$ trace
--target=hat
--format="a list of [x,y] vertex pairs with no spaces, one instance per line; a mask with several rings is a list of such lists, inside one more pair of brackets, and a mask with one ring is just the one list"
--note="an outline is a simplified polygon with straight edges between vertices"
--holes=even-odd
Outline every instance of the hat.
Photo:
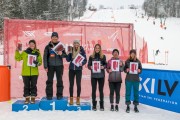
[[73,44],[76,43],[80,44],[80,40],[75,40],[74,39]]
[[36,44],[36,41],[35,40],[31,40],[30,39],[29,44],[32,43]]
[[128,54],[132,54],[132,53],[136,54],[136,50],[134,49],[130,50],[130,53]]
[[118,52],[118,56],[119,54],[119,50],[118,49],[114,49],[112,52],[113,55],[114,52]]
[[53,32],[51,36],[51,38],[54,37],[54,36],[58,38],[58,33],[57,32]]

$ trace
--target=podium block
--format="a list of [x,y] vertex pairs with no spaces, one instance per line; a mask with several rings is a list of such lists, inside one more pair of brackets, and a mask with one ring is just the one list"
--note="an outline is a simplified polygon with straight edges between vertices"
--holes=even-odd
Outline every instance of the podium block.
[[56,97],[53,97],[52,100],[47,100],[46,97],[43,97],[40,102],[39,107],[40,109],[46,111],[61,110],[65,111],[67,109],[68,99],[67,97],[63,97],[63,98],[59,100],[58,101]]
[[74,105],[68,105],[67,108],[68,111],[78,111],[83,110],[81,111],[91,110],[91,104],[88,102],[81,102],[80,105],[76,105],[74,102]]
[[36,100],[35,104],[29,104],[31,103],[27,104],[24,104],[24,100],[18,100],[12,104],[12,111],[17,112],[22,111],[26,111],[39,110],[39,105],[40,101],[38,100]]

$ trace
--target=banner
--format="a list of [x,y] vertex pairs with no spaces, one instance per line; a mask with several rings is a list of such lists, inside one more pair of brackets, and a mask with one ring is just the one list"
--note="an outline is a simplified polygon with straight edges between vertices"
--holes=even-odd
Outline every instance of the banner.
[[180,113],[180,71],[162,70],[144,69],[143,68],[141,75],[140,74],[140,79],[141,83],[139,89],[140,89],[139,98],[140,96],[140,101],[141,103],[156,107],[171,111]]

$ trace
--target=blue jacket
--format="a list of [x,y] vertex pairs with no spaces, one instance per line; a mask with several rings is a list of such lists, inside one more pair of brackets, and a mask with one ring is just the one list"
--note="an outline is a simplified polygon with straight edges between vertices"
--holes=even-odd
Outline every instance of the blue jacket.
[[80,53],[78,54],[80,54],[85,58],[83,62],[82,61],[82,66],[80,66],[78,67],[72,63],[73,59],[72,57],[72,53],[69,53],[66,58],[67,62],[70,62],[69,69],[72,70],[82,70],[83,68],[81,67],[84,66],[87,62],[86,54],[83,47],[81,45],[80,47]]

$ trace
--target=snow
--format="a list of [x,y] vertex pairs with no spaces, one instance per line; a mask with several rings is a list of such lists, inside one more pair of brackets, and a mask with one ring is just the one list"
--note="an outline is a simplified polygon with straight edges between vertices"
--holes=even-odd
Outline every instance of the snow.
[[[130,113],[126,113],[125,111],[126,107],[124,104],[124,97],[121,97],[121,101],[119,106],[119,112],[112,112],[108,109],[110,109],[109,99],[107,96],[105,99],[105,110],[104,112],[97,110],[99,111],[77,111],[79,112],[71,111],[64,111],[66,112],[60,111],[48,111],[50,112],[42,111],[34,111],[26,112],[28,111],[16,112],[12,112],[11,109],[11,104],[13,100],[10,102],[6,102],[0,103],[0,113],[0,120],[19,120],[23,119],[30,120],[56,120],[60,119],[65,120],[123,120],[160,120],[158,119],[167,120],[179,120],[180,116],[180,114],[164,110],[156,108],[141,104],[139,106],[140,113],[134,113],[133,109],[133,105],[131,105],[131,111]],[[96,107],[99,108],[99,106]]]
[[[180,33],[180,18],[167,18],[166,23],[167,30],[160,28],[160,19],[155,19],[156,24],[154,26],[153,24],[154,18],[150,17],[148,21],[147,20],[148,17],[146,16],[143,18],[141,17],[143,12],[141,9],[134,10],[130,9],[117,9],[119,10],[113,9],[101,9],[94,13],[92,11],[88,11],[87,10],[86,15],[90,15],[91,17],[84,16],[77,20],[80,21],[101,22],[106,22],[127,23],[132,23],[134,24],[134,28],[136,32],[139,36],[143,38],[144,37],[147,42],[148,46],[148,61],[150,62],[161,63],[165,64],[166,59],[167,59],[168,65],[165,66],[167,67],[162,67],[165,69],[172,68],[176,70],[180,69],[180,61],[179,63],[180,56],[176,55],[179,53],[177,53],[180,49],[178,42]],[[160,51],[159,55],[154,58],[154,54],[156,50],[160,49]],[[165,52],[168,51],[168,57],[165,57]],[[161,38],[162,36],[164,39],[163,41]],[[155,67],[159,67],[157,64]],[[137,12],[137,17],[136,15]]]

